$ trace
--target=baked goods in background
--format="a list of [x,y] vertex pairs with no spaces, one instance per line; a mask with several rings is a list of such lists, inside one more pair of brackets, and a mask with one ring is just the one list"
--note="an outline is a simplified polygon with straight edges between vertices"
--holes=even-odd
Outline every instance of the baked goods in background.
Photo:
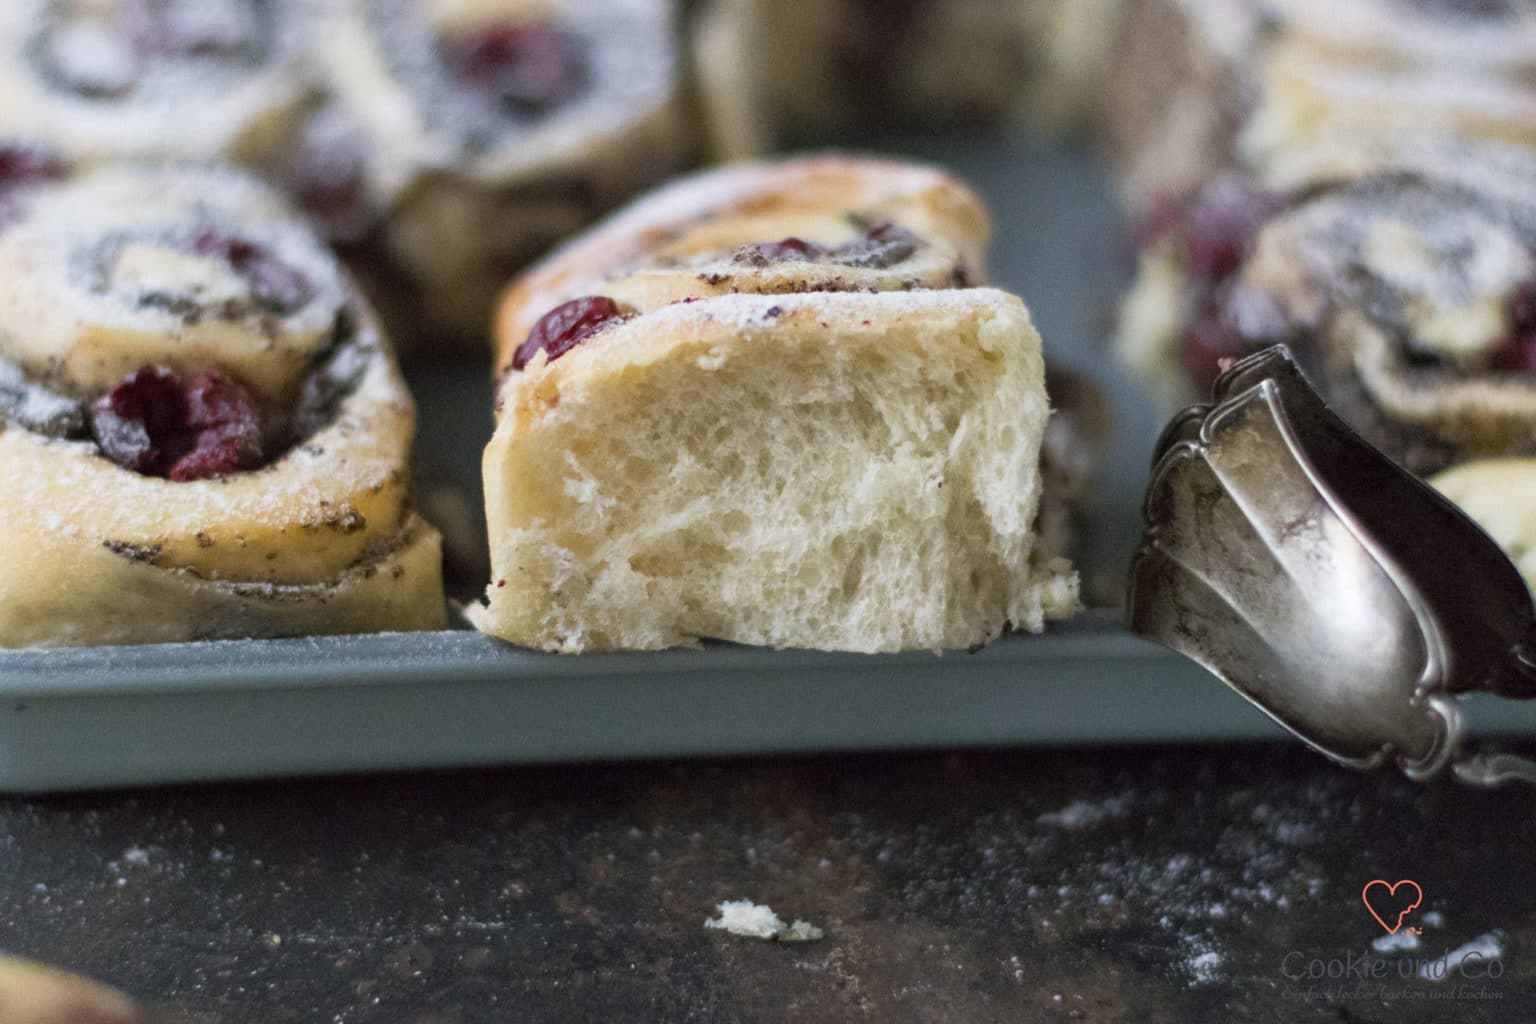
[[0,6],[0,147],[28,149],[42,159],[73,168],[124,159],[167,158],[228,161],[275,172],[294,143],[315,84],[307,63],[310,37],[306,3],[275,3],[258,0],[8,0]]
[[1510,557],[1530,588],[1536,592],[1536,458],[1528,457],[1479,459],[1461,464],[1432,477],[1429,482],[1479,524]]
[[1115,58],[1116,31],[1128,8],[1146,0],[1023,0],[1029,35],[1033,70],[1025,85],[1021,106],[1012,120],[1021,122],[1028,131],[1056,133],[1086,130],[1092,126],[1098,97]]
[[711,142],[720,157],[762,154],[789,141],[823,140],[850,127],[997,117],[1015,105],[1029,68],[1031,55],[1023,4],[1001,0],[932,0],[891,4],[861,0],[704,0],[691,30]]
[[1407,135],[1439,135],[1536,145],[1536,9],[1525,3],[1460,3],[1453,0],[1357,0],[1140,0],[1122,5],[1096,119],[1098,132],[1115,167],[1121,191],[1135,211],[1184,195],[1225,169],[1256,172],[1298,150],[1373,140],[1386,143]]
[[[1089,376],[1046,360],[1046,390],[1053,407],[1041,447],[1042,494],[1037,521],[1041,553],[1075,558],[1080,540],[1099,499],[1098,484],[1113,430],[1113,412],[1107,395]],[[1094,589],[1084,594],[1088,604],[1117,602],[1119,579],[1110,584],[1107,601],[1101,601],[1099,581],[1093,580]]]
[[1076,608],[1076,577],[1064,560],[1041,557],[1035,525],[1041,492],[1040,453],[1049,413],[1039,340],[1019,299],[972,283],[984,277],[985,211],[966,188],[930,168],[840,156],[727,168],[672,184],[552,254],[509,290],[499,322],[498,426],[483,459],[494,579],[473,618],[481,629],[514,642],[559,651],[667,647],[710,638],[755,644],[869,651],[969,647],[1009,629],[1035,630]]
[[1536,517],[1536,273],[1536,152],[1522,147],[1444,137],[1293,151],[1268,169],[1269,185],[1233,173],[1215,179],[1180,206],[1165,208],[1147,230],[1136,284],[1123,307],[1117,342],[1121,354],[1162,390],[1171,405],[1203,394],[1226,361],[1276,341],[1288,344],[1330,405],[1370,442],[1433,483],[1489,530],[1534,586],[1528,529]]
[[1233,162],[1236,139],[1257,99],[1252,62],[1265,28],[1259,0],[1122,0],[1092,127],[1114,171],[1120,193],[1132,210],[1141,210],[1160,200],[1184,195]]
[[1127,6],[1100,117],[1128,204],[1143,218],[1136,281],[1123,303],[1114,347],[1171,407],[1203,397],[1225,362],[1276,341],[1289,345],[1329,403],[1369,440],[1416,473],[1429,475],[1490,530],[1532,580],[1523,533],[1536,439],[1536,108],[1536,9],[1527,4],[1370,0],[1341,4],[1318,0],[1154,0]]
[[674,4],[668,0],[14,0],[0,9],[0,176],[8,153],[71,171],[125,158],[227,161],[253,168],[296,196],[345,256],[397,333],[425,346],[483,343],[498,290],[514,271],[623,200],[689,165],[693,134],[685,116]]
[[[0,47],[14,54],[1,71],[0,152],[71,170],[114,159],[159,158],[230,161],[254,168],[295,195],[338,247],[401,344],[428,349],[483,340],[497,291],[508,276],[612,207],[695,162],[700,134],[714,135],[716,153],[754,153],[793,139],[838,138],[879,124],[924,130],[1011,120],[1075,123],[1104,61],[1121,0],[922,0],[912,3],[727,0],[694,6],[665,0],[173,0],[20,0],[0,13]],[[688,52],[696,57],[697,104],[686,95]],[[689,43],[678,22],[691,9]]]
[[1289,189],[1276,191],[1234,174],[1217,178],[1148,228],[1138,283],[1126,304],[1119,341],[1124,352],[1174,397],[1206,394],[1223,361],[1275,342],[1288,343],[1330,404],[1371,442],[1417,473],[1431,473],[1468,458],[1536,453],[1536,156],[1523,148],[1441,139],[1291,158]]
[[413,405],[373,317],[331,254],[279,194],[236,170],[121,165],[66,180],[11,188],[0,233],[0,475],[8,481],[0,500],[0,646],[65,646],[440,628],[444,617],[438,536],[413,510],[409,464],[414,424]]
[[1112,26],[1123,0],[725,0],[701,0],[690,18],[690,40],[707,136],[717,158],[756,156],[790,145],[838,143],[867,138],[872,130],[930,132],[1024,121],[1051,128],[1074,125],[1086,115],[1094,85],[1108,57]]
[[1337,139],[1432,133],[1536,145],[1536,8],[1525,2],[1466,2],[1462,0],[1352,0],[1343,4],[1320,0],[1267,0],[1271,28],[1262,51],[1256,55],[1259,100],[1240,141],[1247,161],[1259,167],[1285,152]]
[[667,0],[330,0],[321,10],[314,40],[330,103],[308,128],[306,143],[296,155],[296,188],[336,234],[366,239],[355,255],[387,312],[428,344],[484,341],[498,292],[512,273],[628,196],[669,176],[691,159],[690,133],[684,119],[673,7]]

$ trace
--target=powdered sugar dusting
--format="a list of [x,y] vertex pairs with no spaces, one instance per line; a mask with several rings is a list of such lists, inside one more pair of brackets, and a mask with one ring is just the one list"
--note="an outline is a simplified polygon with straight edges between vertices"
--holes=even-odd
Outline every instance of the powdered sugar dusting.
[[1409,928],[1405,927],[1394,933],[1381,936],[1372,941],[1371,946],[1376,953],[1387,953],[1417,950],[1420,946],[1419,936]]
[[1074,801],[1060,810],[1040,815],[1036,820],[1041,824],[1070,829],[1080,829],[1090,827],[1111,820],[1125,817],[1131,810],[1132,795],[1122,795],[1093,802],[1080,800]]
[[1223,955],[1213,949],[1203,947],[1202,943],[1194,943],[1195,951],[1184,961],[1184,965],[1190,976],[1189,986],[1209,984],[1217,979],[1219,970],[1224,961]]
[[[1495,930],[1480,936],[1450,951],[1440,960],[1431,960],[1419,965],[1417,974],[1421,979],[1439,982],[1464,977],[1459,968],[1469,961],[1481,960],[1490,961],[1500,958],[1503,952],[1503,931]],[[1442,961],[1449,969],[1441,969]]]
[[901,291],[897,292],[832,292],[792,295],[731,294],[666,306],[641,320],[655,318],[654,330],[669,330],[679,322],[713,321],[740,332],[763,327],[806,310],[821,314],[828,324],[844,329],[861,326],[866,319],[886,326],[895,318],[925,314],[974,317],[1002,309],[1024,310],[1018,297],[990,288]]
[[1137,936],[1128,940],[1167,956],[1169,983],[1190,988],[1228,984],[1240,970],[1241,950],[1253,930],[1281,929],[1301,905],[1339,898],[1319,838],[1340,815],[1349,815],[1346,778],[1322,776],[1304,785],[1277,791],[1240,791],[1227,796],[1220,807],[1205,810],[1227,823],[1204,844],[1169,848],[1149,839],[1165,832],[1158,823],[1183,811],[1169,803],[1168,792],[1131,785],[1065,800],[1035,817],[1027,841],[1007,855],[1013,863],[1054,859],[1065,847],[1082,851],[1080,863],[1070,870],[1020,886],[1017,910],[1042,942],[1056,941],[1070,929]]

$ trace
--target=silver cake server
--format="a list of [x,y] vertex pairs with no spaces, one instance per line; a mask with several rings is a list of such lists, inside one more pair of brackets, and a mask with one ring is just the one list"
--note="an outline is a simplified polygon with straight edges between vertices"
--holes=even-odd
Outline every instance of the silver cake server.
[[1367,770],[1393,762],[1411,778],[1426,780],[1451,767],[1458,779],[1488,786],[1516,779],[1536,783],[1536,763],[1508,755],[1470,755],[1462,750],[1458,696],[1479,690],[1519,699],[1536,697],[1536,607],[1519,573],[1493,540],[1459,509],[1355,434],[1321,399],[1282,345],[1240,360],[1217,380],[1211,405],[1194,406],[1175,417],[1158,442],[1145,503],[1145,535],[1132,566],[1128,610],[1129,628],[1198,662],[1308,744],[1342,764]]

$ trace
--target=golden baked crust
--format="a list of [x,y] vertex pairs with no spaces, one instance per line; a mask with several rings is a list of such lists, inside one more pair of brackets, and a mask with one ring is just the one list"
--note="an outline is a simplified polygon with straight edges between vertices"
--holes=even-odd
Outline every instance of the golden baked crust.
[[[553,306],[580,294],[619,292],[638,309],[651,309],[680,299],[738,292],[783,293],[811,290],[896,290],[984,283],[990,219],[978,196],[953,177],[926,166],[858,156],[826,155],[770,162],[740,164],[683,178],[633,203],[560,248],[512,284],[503,297],[496,324],[497,367],[502,372],[534,323]],[[831,246],[848,240],[859,232],[849,213],[869,222],[887,220],[911,230],[927,244],[917,257],[883,269],[796,261],[752,267],[734,261],[740,246],[792,236]]]

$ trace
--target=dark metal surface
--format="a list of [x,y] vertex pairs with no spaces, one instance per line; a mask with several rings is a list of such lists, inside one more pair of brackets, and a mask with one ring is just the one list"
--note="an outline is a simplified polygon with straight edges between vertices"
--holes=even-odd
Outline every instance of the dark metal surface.
[[[1536,1015],[1536,887],[1531,887],[1536,795],[1525,789],[1473,791],[1339,771],[1300,748],[1271,744],[1222,748],[841,758],[539,769],[0,801],[0,946],[88,972],[194,1021],[377,1021],[381,1022],[743,1020],[1222,1022],[1235,1021],[1508,1022]],[[823,941],[802,945],[762,943],[703,928],[718,900],[750,898],[826,929]],[[1362,906],[1361,887],[1375,879],[1414,879],[1424,892],[1414,949],[1372,950],[1385,933]],[[1416,966],[1469,944],[1497,953],[1499,978],[1421,980]],[[1388,965],[1383,979],[1297,981],[1285,973],[1347,959]]]

